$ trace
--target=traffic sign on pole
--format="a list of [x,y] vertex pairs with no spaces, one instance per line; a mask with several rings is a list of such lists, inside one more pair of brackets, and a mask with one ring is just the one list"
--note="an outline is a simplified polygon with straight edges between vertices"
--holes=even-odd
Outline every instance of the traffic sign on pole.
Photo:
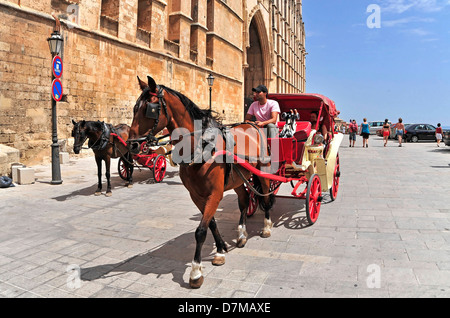
[[63,66],[61,58],[57,55],[53,58],[52,65],[52,71],[55,78],[60,78],[62,75],[63,70]]
[[55,101],[59,101],[62,99],[63,91],[62,84],[60,80],[56,78],[56,79],[53,80],[52,85],[52,96]]

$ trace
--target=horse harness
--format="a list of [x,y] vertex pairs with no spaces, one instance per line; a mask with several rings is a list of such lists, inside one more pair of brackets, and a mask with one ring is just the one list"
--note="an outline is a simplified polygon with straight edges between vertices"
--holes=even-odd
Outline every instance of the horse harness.
[[118,135],[117,131],[116,130],[111,124],[106,124],[108,123],[98,121],[98,122],[101,126],[101,133],[100,135],[95,142],[91,143],[91,138],[89,141],[87,149],[91,149],[97,151],[101,151],[105,149],[108,145],[108,144],[112,144],[114,148],[113,153],[115,154],[116,150],[117,150],[114,142],[110,143],[110,139],[111,133]]
[[112,126],[109,124],[104,123],[106,122],[101,122],[102,132],[98,139],[91,145],[90,146],[88,142],[88,148],[99,151],[104,150],[107,146],[109,142],[112,129]]

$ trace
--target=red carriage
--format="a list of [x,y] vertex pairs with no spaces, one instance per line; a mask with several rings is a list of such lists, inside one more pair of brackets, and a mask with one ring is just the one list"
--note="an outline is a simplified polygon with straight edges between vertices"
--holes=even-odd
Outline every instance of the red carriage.
[[[336,198],[339,186],[340,170],[338,150],[343,137],[342,133],[337,133],[334,128],[334,119],[338,114],[334,102],[325,96],[314,94],[271,94],[270,98],[279,102],[281,113],[298,113],[300,120],[295,122],[292,133],[287,137],[280,137],[268,139],[268,143],[271,148],[271,163],[279,168],[274,174],[264,173],[256,169],[243,160],[235,157],[236,161],[255,175],[270,179],[270,191],[276,195],[282,183],[290,183],[293,188],[290,196],[278,196],[286,198],[306,199],[306,216],[309,223],[314,224],[318,217],[324,192],[328,192],[332,201]],[[253,215],[257,210],[260,197],[252,189],[252,179],[246,187],[250,197],[250,203],[247,213],[248,217]],[[313,128],[310,120],[312,111],[319,115]],[[288,123],[280,120],[277,124],[281,133]]]
[[[153,172],[154,180],[158,183],[162,181],[165,175],[167,167],[167,162],[168,160],[172,166],[171,151],[172,146],[170,143],[170,137],[164,136],[160,140],[157,146],[151,146],[146,142],[142,142],[139,154],[134,154],[133,157],[134,165],[138,167],[136,163],[151,170]],[[128,180],[130,171],[125,163],[125,159],[121,157],[118,162],[118,172],[120,177],[124,180]],[[119,137],[115,136],[123,143],[126,145],[126,142]]]

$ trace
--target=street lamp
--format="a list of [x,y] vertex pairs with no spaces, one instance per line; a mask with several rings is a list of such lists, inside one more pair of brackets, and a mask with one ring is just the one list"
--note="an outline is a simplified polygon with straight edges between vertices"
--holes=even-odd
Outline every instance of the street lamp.
[[[60,184],[62,183],[60,167],[59,148],[57,133],[57,125],[56,102],[53,97],[51,98],[52,104],[52,143],[51,147],[52,157],[52,179],[51,184]],[[60,54],[63,44],[63,39],[59,31],[60,23],[56,18],[56,27],[50,37],[47,39],[52,57],[53,62],[54,57]],[[55,77],[54,73],[52,70],[52,84]]]
[[209,103],[209,110],[211,114],[212,102],[212,88],[214,81],[214,76],[210,73],[207,78],[208,83],[209,87],[210,96]]
[[53,57],[60,54],[62,47],[63,43],[63,39],[59,31],[55,30],[54,30],[50,38],[47,39],[49,45],[50,51]]

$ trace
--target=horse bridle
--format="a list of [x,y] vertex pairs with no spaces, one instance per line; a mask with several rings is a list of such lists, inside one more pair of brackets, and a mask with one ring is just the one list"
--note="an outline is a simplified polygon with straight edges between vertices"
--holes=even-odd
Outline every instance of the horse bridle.
[[[80,147],[81,148],[88,138],[89,137],[85,134],[84,134],[82,142],[78,143],[79,144],[74,144],[73,148],[78,147],[76,148]],[[75,138],[76,136],[81,134],[81,129],[79,125],[79,122],[77,125],[75,135],[74,133],[72,137],[74,137]]]
[[160,138],[156,138],[155,134],[159,123],[161,113],[161,109],[164,109],[168,124],[171,122],[170,117],[168,111],[166,102],[164,99],[164,89],[158,85],[157,88],[158,93],[151,92],[150,87],[146,87],[143,91],[142,96],[145,96],[147,93],[158,98],[158,103],[151,103],[149,100],[145,101],[147,107],[145,116],[150,119],[152,119],[155,121],[152,129],[149,133],[142,137],[134,139],[129,139],[127,142],[132,149],[132,145],[137,143],[139,145],[144,141],[151,145],[152,144],[157,143]]

